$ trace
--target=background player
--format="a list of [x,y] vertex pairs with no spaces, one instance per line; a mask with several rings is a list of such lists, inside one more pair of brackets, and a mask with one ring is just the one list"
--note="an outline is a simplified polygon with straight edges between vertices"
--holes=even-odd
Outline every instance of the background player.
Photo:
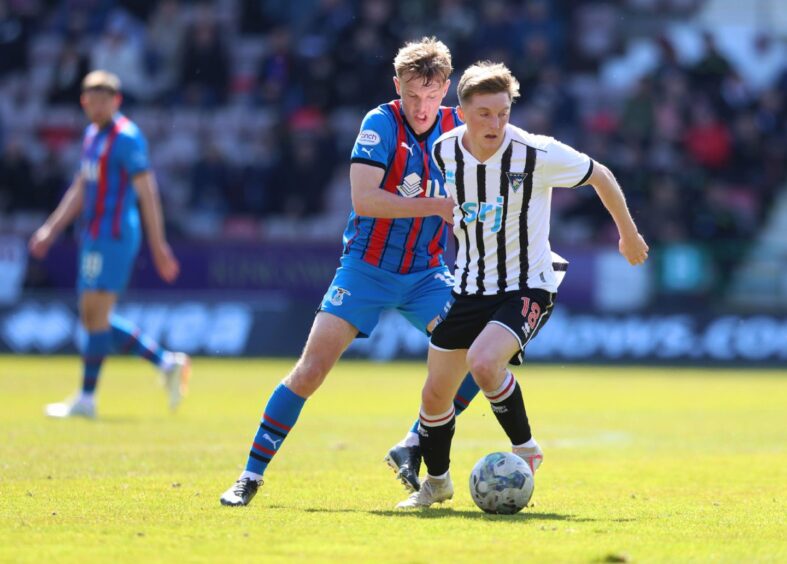
[[[367,113],[352,152],[350,177],[353,206],[345,233],[341,265],[323,300],[300,359],[292,371],[274,391],[267,403],[244,471],[234,485],[220,497],[223,505],[247,505],[256,493],[266,469],[297,420],[306,399],[315,392],[343,352],[356,337],[367,337],[377,324],[380,313],[388,307],[400,311],[415,327],[430,332],[448,301],[453,280],[443,260],[448,220],[453,216],[453,202],[445,196],[439,171],[429,157],[432,144],[439,136],[460,123],[455,110],[440,106],[450,84],[451,57],[446,45],[432,38],[402,46],[396,57],[394,84],[400,99],[383,105]],[[413,489],[420,487],[417,478],[420,456],[411,431],[408,442],[389,451],[388,462],[415,482],[403,481]],[[463,407],[479,390],[468,376],[468,387],[457,400]]]
[[60,233],[81,214],[80,244],[77,286],[81,321],[88,334],[83,354],[83,380],[81,392],[69,401],[47,405],[46,414],[53,417],[83,416],[95,417],[95,390],[104,358],[111,353],[131,352],[149,360],[161,371],[169,396],[170,407],[174,409],[180,403],[188,381],[190,366],[188,355],[166,351],[127,321],[111,313],[119,295],[126,287],[140,246],[141,234],[138,201],[155,267],[163,280],[172,283],[179,275],[179,265],[165,239],[161,206],[154,176],[150,169],[146,141],[136,125],[118,111],[122,100],[119,79],[113,74],[98,70],[90,73],[84,78],[80,102],[90,122],[84,135],[80,170],[56,209],[31,238],[28,249],[35,258],[43,258]]
[[512,102],[519,94],[519,84],[505,65],[488,63],[475,63],[464,72],[457,87],[461,117],[467,124],[443,135],[435,142],[432,155],[445,176],[447,189],[457,205],[453,222],[458,244],[454,291],[456,299],[444,321],[433,331],[428,356],[428,377],[423,389],[420,421],[421,447],[428,474],[420,489],[397,506],[401,508],[423,507],[452,498],[453,488],[449,474],[450,448],[456,422],[452,399],[465,372],[468,368],[491,405],[493,413],[511,441],[514,454],[520,455],[535,470],[542,461],[541,449],[533,439],[519,384],[507,367],[509,361],[520,363],[525,347],[547,320],[554,304],[558,283],[548,239],[552,188],[591,184],[618,227],[620,253],[634,266],[647,260],[648,248],[631,217],[622,192],[610,170],[581,153],[549,137],[531,134],[508,123]]

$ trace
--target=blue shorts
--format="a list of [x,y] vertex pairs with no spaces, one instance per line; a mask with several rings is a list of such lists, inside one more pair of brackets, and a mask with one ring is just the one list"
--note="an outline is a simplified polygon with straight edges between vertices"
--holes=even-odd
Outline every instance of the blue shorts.
[[120,293],[124,291],[129,281],[140,246],[141,234],[138,230],[127,234],[121,239],[83,239],[78,256],[77,290],[79,294],[86,291],[106,291],[116,293]]
[[347,321],[359,330],[359,337],[368,337],[378,322],[381,312],[386,309],[397,310],[416,328],[426,333],[427,326],[436,318],[441,315],[452,300],[453,277],[446,265],[415,273],[401,274],[386,271],[353,257],[344,256],[333,280],[318,310],[331,313]]

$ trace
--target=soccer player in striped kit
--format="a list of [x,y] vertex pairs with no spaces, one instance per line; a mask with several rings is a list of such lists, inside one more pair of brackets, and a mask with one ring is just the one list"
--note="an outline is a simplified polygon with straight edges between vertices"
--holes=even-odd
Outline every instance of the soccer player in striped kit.
[[165,350],[127,321],[112,313],[117,298],[127,285],[141,241],[140,209],[155,266],[162,279],[171,284],[179,274],[179,265],[165,238],[161,206],[155,179],[149,164],[146,141],[138,127],[118,111],[121,103],[120,80],[113,74],[98,69],[84,77],[80,102],[90,122],[84,134],[80,170],[55,211],[33,235],[29,243],[30,254],[36,258],[43,258],[60,233],[78,217],[81,221],[79,236],[80,243],[77,286],[81,321],[87,332],[87,341],[83,353],[83,381],[81,391],[71,400],[46,406],[45,413],[52,417],[84,416],[92,419],[96,414],[95,391],[104,357],[114,353],[133,353],[146,359],[157,367],[168,392],[170,408],[175,409],[180,402],[189,378],[190,362],[187,355]]
[[544,325],[552,309],[561,277],[556,270],[548,239],[552,187],[576,187],[590,183],[617,225],[620,237],[619,250],[632,266],[645,262],[649,248],[635,226],[618,183],[608,168],[550,137],[531,134],[508,123],[512,102],[519,94],[519,84],[504,65],[486,62],[473,65],[464,72],[457,87],[461,118],[467,123],[441,136],[433,146],[433,157],[446,180],[446,188],[456,204],[453,221],[458,243],[453,306],[431,336],[427,380],[423,388],[420,418],[421,451],[428,473],[419,490],[398,505],[399,509],[425,507],[450,499],[454,494],[449,472],[451,443],[455,427],[455,409],[451,400],[468,368],[489,402],[493,412],[511,442],[513,452],[523,458],[535,472],[544,456],[532,435],[520,387],[507,364],[521,364],[526,346]]
[[[353,207],[343,239],[344,243],[340,266],[321,304],[300,360],[269,398],[251,448],[244,473],[220,498],[222,505],[247,505],[257,492],[266,469],[294,425],[307,398],[316,391],[338,359],[356,337],[369,337],[383,309],[396,309],[416,327],[428,333],[434,328],[450,299],[453,278],[442,257],[453,207],[444,190],[440,172],[430,158],[431,146],[440,135],[460,124],[456,110],[440,106],[450,84],[451,56],[446,46],[432,37],[402,46],[394,61],[394,85],[401,98],[371,110],[364,118],[352,152],[350,178]],[[400,480],[410,491],[419,489],[418,471],[421,462],[416,422],[404,440],[389,451],[386,461],[395,469]],[[478,388],[470,376],[453,398],[459,413],[477,393]]]

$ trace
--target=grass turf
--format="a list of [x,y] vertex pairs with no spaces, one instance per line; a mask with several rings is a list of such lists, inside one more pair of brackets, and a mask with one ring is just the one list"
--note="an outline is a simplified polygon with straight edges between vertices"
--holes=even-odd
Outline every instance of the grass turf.
[[376,364],[342,361],[320,391],[308,402],[298,424],[267,473],[265,485],[249,508],[221,508],[217,498],[240,473],[266,397],[291,365],[291,361],[196,360],[191,394],[177,415],[167,413],[165,395],[155,387],[153,370],[137,359],[111,359],[100,384],[99,421],[47,420],[42,415],[43,404],[66,397],[77,385],[77,358],[0,358],[0,561],[183,561],[340,560],[415,562],[472,561],[672,562],[677,561],[787,561],[785,502],[787,490],[787,376],[784,372],[658,368],[526,367],[518,370],[536,437],[545,451],[545,463],[536,476],[535,504],[516,516],[489,516],[476,509],[467,490],[466,479],[474,462],[488,452],[506,449],[506,442],[485,401],[478,399],[458,421],[452,460],[456,497],[446,507],[405,514],[391,508],[407,495],[381,460],[388,448],[402,436],[417,414],[424,367],[421,363]]

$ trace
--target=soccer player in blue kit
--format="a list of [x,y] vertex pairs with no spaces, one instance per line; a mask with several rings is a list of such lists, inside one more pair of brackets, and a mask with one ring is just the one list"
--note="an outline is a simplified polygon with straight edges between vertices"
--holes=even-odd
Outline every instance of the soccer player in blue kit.
[[63,229],[81,216],[80,241],[77,288],[81,321],[87,332],[87,342],[82,352],[83,380],[81,391],[69,401],[46,405],[46,415],[53,417],[96,417],[95,391],[102,363],[108,354],[129,352],[147,359],[160,370],[172,410],[180,403],[188,381],[191,363],[187,355],[165,350],[127,321],[111,313],[117,298],[127,285],[141,242],[140,209],[155,267],[163,280],[172,283],[179,275],[179,265],[165,239],[161,206],[155,179],[150,169],[146,140],[136,125],[118,111],[122,100],[119,78],[110,73],[98,70],[90,73],[83,80],[80,102],[90,122],[84,134],[80,169],[57,208],[31,238],[29,248],[32,257],[42,259]]
[[[222,505],[246,506],[256,494],[267,467],[294,426],[307,398],[317,390],[331,369],[355,337],[368,337],[384,309],[396,309],[417,328],[430,333],[450,303],[453,278],[442,257],[454,206],[444,190],[441,173],[430,157],[432,144],[443,133],[461,124],[455,109],[440,106],[448,90],[452,68],[450,51],[444,44],[430,37],[403,45],[394,61],[394,84],[400,99],[377,107],[366,114],[352,152],[350,178],[353,207],[343,239],[344,245],[339,269],[323,299],[300,359],[287,377],[275,388],[267,403],[242,475],[220,498]],[[390,450],[386,459],[404,485],[412,491],[419,489],[418,472],[421,460],[417,421],[404,440]],[[479,391],[469,374],[453,402],[459,414]]]

